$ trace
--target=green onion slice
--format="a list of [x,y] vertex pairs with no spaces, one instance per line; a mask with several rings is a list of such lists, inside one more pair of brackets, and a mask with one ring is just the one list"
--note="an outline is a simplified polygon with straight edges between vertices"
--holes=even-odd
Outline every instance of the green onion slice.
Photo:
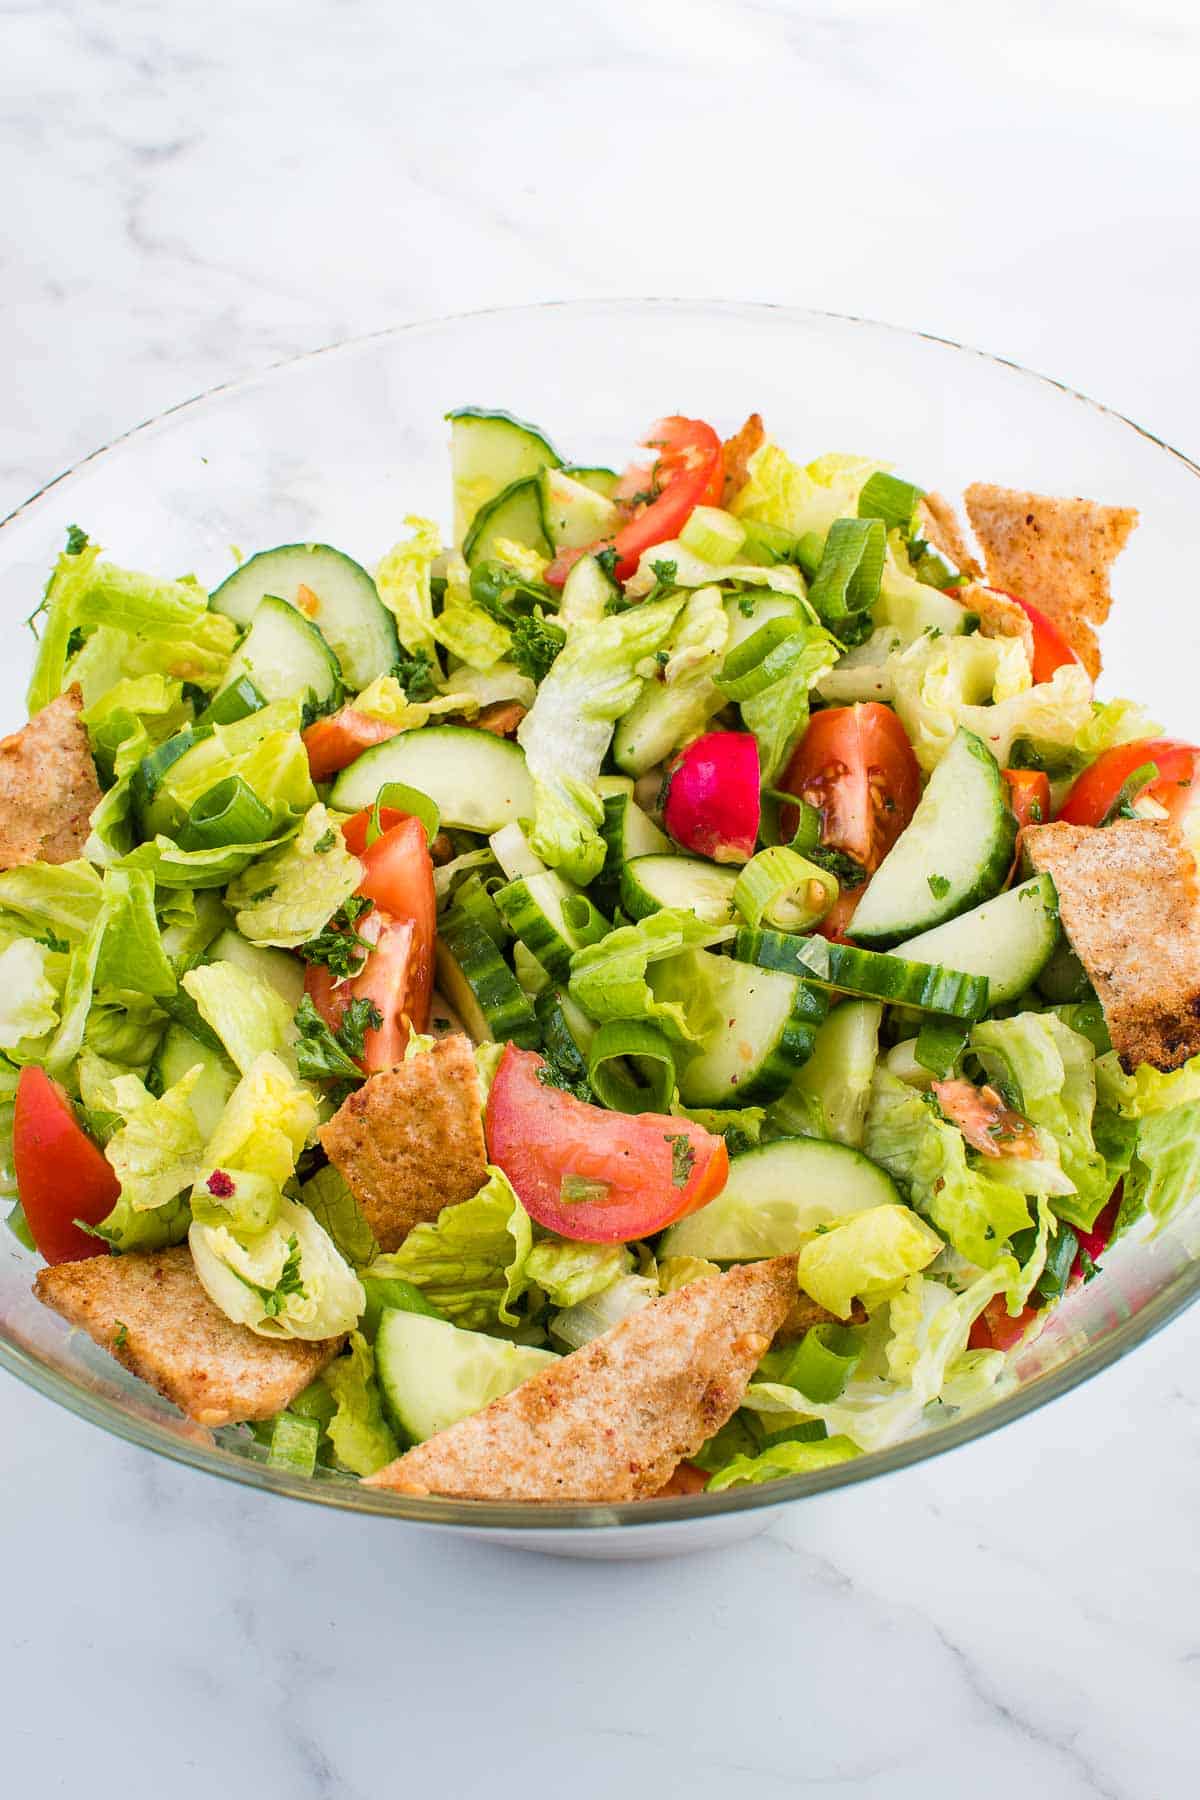
[[878,598],[886,550],[886,531],[882,520],[877,518],[836,519],[829,529],[820,565],[809,589],[809,600],[824,621],[831,624],[870,608]]
[[866,519],[876,518],[882,520],[886,530],[898,528],[906,534],[911,530],[916,509],[924,494],[924,490],[908,482],[878,470],[869,477],[860,493],[858,507],[858,517]]
[[613,1021],[599,1027],[588,1049],[588,1078],[598,1099],[610,1109],[631,1114],[649,1112],[666,1113],[673,1097],[676,1079],[674,1055],[664,1034],[642,1021]]
[[914,1053],[916,1061],[941,1081],[954,1074],[968,1042],[968,1032],[955,1020],[934,1017],[928,1019],[921,1025],[915,1044]]
[[810,634],[807,625],[795,618],[779,617],[767,621],[727,655],[716,684],[728,698],[739,703],[752,698],[783,677],[806,653]]
[[286,1411],[279,1414],[274,1421],[267,1458],[268,1466],[310,1477],[314,1472],[320,1433],[320,1428],[317,1420],[301,1418]]
[[234,775],[222,779],[195,801],[178,836],[179,848],[186,850],[214,849],[232,845],[261,843],[272,835],[273,817],[271,811],[250,788],[241,776]]
[[366,843],[369,848],[383,832],[381,814],[383,809],[394,809],[419,818],[426,829],[427,842],[432,843],[440,828],[440,812],[436,803],[421,791],[404,783],[395,781],[384,784],[378,791],[371,813],[366,835]]
[[764,924],[779,930],[799,932],[806,930],[823,918],[838,899],[839,887],[836,877],[786,846],[776,846],[760,851],[740,871],[733,890],[734,905],[748,925],[755,927]]
[[695,507],[678,535],[680,543],[703,560],[720,565],[734,562],[746,540],[746,528],[739,520],[720,508],[701,505]]

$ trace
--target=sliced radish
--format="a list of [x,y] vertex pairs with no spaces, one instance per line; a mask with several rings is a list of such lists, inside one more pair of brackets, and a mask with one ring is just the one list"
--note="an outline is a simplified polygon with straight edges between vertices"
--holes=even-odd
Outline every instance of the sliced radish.
[[760,767],[756,740],[750,733],[717,731],[705,734],[681,752],[669,769],[664,789],[663,821],[671,837],[686,849],[721,863],[744,862],[753,856],[760,825]]

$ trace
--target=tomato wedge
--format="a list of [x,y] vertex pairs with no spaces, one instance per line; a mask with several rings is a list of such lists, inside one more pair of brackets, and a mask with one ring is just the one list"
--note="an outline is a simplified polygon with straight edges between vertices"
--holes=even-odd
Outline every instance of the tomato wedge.
[[1073,663],[1082,665],[1082,661],[1058,626],[1040,609],[1016,595],[1004,594],[1022,608],[1030,622],[1033,634],[1033,654],[1031,671],[1034,684],[1049,681],[1057,668]]
[[[720,504],[724,478],[721,439],[706,422],[673,415],[655,422],[642,442],[658,454],[650,464],[636,466],[625,474],[617,495],[633,508],[632,515],[610,542],[617,552],[616,577],[623,581],[633,574],[643,553],[654,545],[675,539],[697,504]],[[546,582],[560,587],[573,564],[584,550],[560,552],[546,572]]]
[[[545,1059],[508,1044],[489,1093],[485,1123],[490,1160],[504,1170],[527,1211],[540,1224],[569,1239],[595,1243],[626,1242],[649,1236],[707,1203],[721,1191],[728,1177],[729,1160],[724,1140],[689,1120],[658,1114],[626,1115],[583,1102],[544,1081]],[[572,1181],[581,1197],[570,1196]]]
[[82,1231],[74,1220],[97,1226],[110,1213],[120,1194],[120,1183],[102,1152],[80,1125],[66,1091],[39,1067],[23,1066],[17,1080],[13,1126],[13,1155],[20,1202],[36,1246],[48,1264],[72,1261],[108,1253],[106,1244]]
[[[844,853],[872,874],[912,817],[921,793],[920,770],[903,727],[891,708],[876,702],[845,707],[828,708],[815,713],[781,780],[780,787],[816,807],[822,815],[821,844]],[[799,813],[786,807],[781,810],[781,829],[786,839],[798,829]]]
[[1005,769],[1002,774],[1009,789],[1009,805],[1019,827],[1048,822],[1051,815],[1051,796],[1048,776],[1042,771],[1018,769]]
[[358,921],[354,930],[372,946],[359,974],[340,983],[324,965],[308,965],[305,988],[325,1023],[336,1031],[353,999],[370,999],[382,1016],[382,1025],[365,1033],[362,1063],[368,1074],[394,1065],[403,1055],[411,1027],[420,1032],[427,1030],[431,1006],[436,922],[436,902],[432,866],[423,823],[413,816],[381,808],[382,834],[369,846],[366,841],[372,812],[363,810],[345,822],[343,833],[349,849],[360,857],[364,871],[357,893],[374,902],[374,910]]
[[1015,1317],[1010,1317],[1004,1295],[996,1295],[988,1303],[973,1323],[968,1338],[968,1348],[976,1349],[1008,1351],[1018,1344],[1041,1309],[1035,1306],[1027,1306]]
[[1174,823],[1181,824],[1192,803],[1192,790],[1196,777],[1200,747],[1178,739],[1145,739],[1119,746],[1102,754],[1074,783],[1058,815],[1061,821],[1079,825],[1098,826],[1104,821],[1130,777],[1146,764],[1156,764],[1159,777],[1140,792],[1163,806]]
[[317,721],[303,732],[302,738],[308,757],[311,776],[314,782],[324,781],[350,764],[365,750],[396,735],[399,728],[350,707],[343,707],[339,712]]

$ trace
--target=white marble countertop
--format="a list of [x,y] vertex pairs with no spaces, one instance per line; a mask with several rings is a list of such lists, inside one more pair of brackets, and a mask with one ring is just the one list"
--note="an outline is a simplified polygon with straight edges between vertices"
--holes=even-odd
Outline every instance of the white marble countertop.
[[[408,318],[549,297],[641,292],[785,299],[891,319],[989,347],[1096,394],[1191,451],[1200,446],[1195,183],[1200,22],[1188,0],[1004,5],[986,12],[938,0],[915,12],[881,0],[659,0],[653,9],[619,0],[589,18],[523,1],[446,7],[113,0],[38,5],[0,5],[0,154],[4,196],[0,513],[94,446],[182,397],[305,348]],[[0,1378],[0,1534],[6,1547],[0,1654],[11,1793],[186,1800],[358,1800],[389,1784],[487,1800],[559,1787],[581,1800],[676,1790],[715,1800],[813,1790],[856,1796],[1167,1800],[1195,1794],[1200,1608],[1195,1522],[1200,1501],[1200,1317],[1192,1315],[1090,1386],[1002,1434],[911,1473],[775,1515],[766,1535],[731,1551],[657,1565],[572,1565],[397,1530],[236,1491],[125,1448]]]

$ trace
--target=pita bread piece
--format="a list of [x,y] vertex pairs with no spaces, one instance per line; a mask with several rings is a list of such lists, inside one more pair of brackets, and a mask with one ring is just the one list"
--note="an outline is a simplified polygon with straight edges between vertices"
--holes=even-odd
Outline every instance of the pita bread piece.
[[967,545],[961,523],[953,504],[938,492],[925,493],[918,509],[918,526],[920,533],[957,571],[973,580],[981,578],[982,569]]
[[765,441],[765,427],[761,416],[756,412],[750,415],[739,430],[723,444],[724,481],[722,502],[725,507],[749,480],[749,460]]
[[739,1406],[753,1371],[787,1315],[796,1293],[796,1258],[786,1257],[747,1265],[691,1283],[654,1302],[472,1416],[432,1437],[369,1478],[368,1484],[410,1493],[528,1501],[568,1500],[613,1502],[652,1497],[671,1479],[678,1466],[719,1429]]
[[976,483],[963,495],[971,525],[984,554],[989,584],[1018,595],[1044,612],[1059,628],[1094,678],[1100,673],[1101,659],[1095,628],[1105,621],[1112,605],[1108,571],[1138,522],[1137,509],[1109,506],[1081,498],[1059,498]]
[[6,869],[39,861],[60,864],[80,856],[88,837],[90,815],[102,798],[86,728],[81,721],[82,696],[78,685],[53,700],[18,731],[0,740],[0,868]]

